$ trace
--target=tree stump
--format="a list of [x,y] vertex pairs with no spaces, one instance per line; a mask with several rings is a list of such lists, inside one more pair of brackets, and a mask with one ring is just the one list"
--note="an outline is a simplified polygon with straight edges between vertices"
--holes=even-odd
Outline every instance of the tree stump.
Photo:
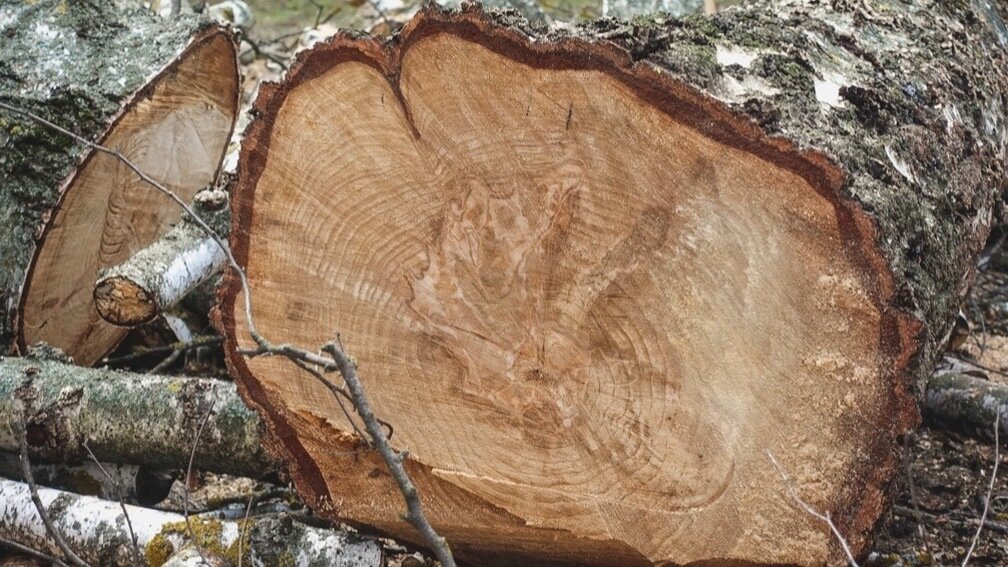
[[[917,395],[965,289],[1005,179],[1006,36],[998,13],[979,4],[906,1],[877,12],[860,4],[797,2],[772,9],[760,2],[707,17],[602,20],[545,34],[511,14],[425,9],[392,41],[344,35],[301,55],[282,84],[263,87],[244,141],[233,205],[232,249],[247,271],[257,327],[268,339],[314,349],[341,333],[378,415],[394,426],[393,446],[409,451],[407,468],[420,489],[428,516],[459,557],[477,564],[684,565],[842,565],[841,551],[826,526],[797,507],[768,454],[774,454],[800,498],[833,518],[857,554],[865,551],[899,465],[899,437],[918,422]],[[418,540],[401,516],[402,502],[380,458],[357,451],[351,428],[326,388],[282,357],[244,358],[237,349],[255,347],[245,328],[242,290],[234,274],[223,287],[220,322],[240,391],[271,426],[272,448],[289,463],[297,486],[319,513]]]
[[[164,19],[134,3],[4,2],[0,12],[0,101],[25,109],[120,152],[185,200],[213,181],[227,145],[238,108],[237,61],[231,33],[194,17]],[[180,216],[180,210],[112,156],[98,153],[21,115],[0,111],[0,341],[0,352],[44,341],[65,351],[81,364],[91,365],[115,346],[127,330],[104,323],[93,306],[92,292],[99,269],[120,263],[165,232]]]

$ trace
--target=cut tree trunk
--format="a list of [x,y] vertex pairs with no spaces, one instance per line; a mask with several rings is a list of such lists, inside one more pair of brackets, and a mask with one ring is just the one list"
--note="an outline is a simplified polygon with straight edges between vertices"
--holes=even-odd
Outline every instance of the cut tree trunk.
[[[238,88],[235,46],[230,33],[193,17],[161,18],[135,2],[43,2],[3,2],[0,7],[0,101],[37,114],[93,140],[116,149],[186,200],[214,179],[225,150],[238,108]],[[153,241],[181,217],[177,206],[151,188],[114,157],[98,153],[23,116],[0,109],[0,352],[44,341],[60,348],[82,364],[91,365],[115,346],[126,331],[103,321],[93,307],[92,290],[99,270],[119,263]]]
[[[379,417],[390,422],[433,524],[461,557],[477,564],[841,564],[842,553],[825,525],[796,506],[767,453],[775,455],[800,497],[833,518],[856,553],[865,552],[898,468],[900,437],[916,424],[923,385],[969,280],[1005,181],[1007,66],[1004,2],[824,3],[808,0],[775,7],[759,2],[708,17],[603,20],[543,35],[510,14],[424,10],[391,42],[343,35],[302,54],[281,85],[263,86],[243,146],[233,204],[232,250],[247,270],[257,328],[269,339],[315,349],[341,332]],[[342,455],[355,441],[336,402],[316,380],[281,357],[244,358],[238,350],[255,346],[245,330],[242,289],[233,273],[223,288],[219,323],[226,336],[228,357],[243,396],[267,418],[274,450],[290,463],[299,491],[325,517],[348,519],[417,541],[401,517],[402,502],[380,458]]]
[[100,461],[144,465],[159,468],[186,468],[200,423],[210,414],[195,455],[194,466],[199,469],[258,478],[278,468],[262,447],[259,418],[238,397],[233,383],[219,380],[146,375],[79,367],[33,354],[22,358],[0,358],[0,450],[18,452],[20,442],[14,435],[20,421],[26,421],[27,438],[32,459],[60,462],[82,462],[88,459],[85,442]]

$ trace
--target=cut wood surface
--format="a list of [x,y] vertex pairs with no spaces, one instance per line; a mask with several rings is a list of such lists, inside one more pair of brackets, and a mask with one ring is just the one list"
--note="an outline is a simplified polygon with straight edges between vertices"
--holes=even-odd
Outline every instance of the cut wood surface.
[[[969,280],[1005,178],[1007,37],[995,4],[904,2],[824,5],[810,0],[775,8],[759,2],[710,17],[592,22],[566,31],[538,32],[511,15],[425,9],[390,43],[343,34],[302,54],[282,84],[262,86],[243,145],[233,205],[232,250],[247,269],[257,327],[268,338],[314,349],[341,333],[378,415],[394,425],[393,445],[410,453],[407,468],[420,489],[428,517],[459,557],[477,564],[842,564],[842,553],[825,525],[797,508],[767,454],[774,453],[800,497],[832,517],[858,554],[866,549],[899,463],[899,437],[918,422],[917,400]],[[223,290],[220,317],[229,360],[244,398],[262,412],[303,496],[325,517],[350,519],[416,542],[385,466],[376,455],[348,456],[353,431],[326,388],[282,357],[246,359],[237,350],[256,346],[246,333],[240,284],[232,274]]]
[[[230,33],[194,17],[162,18],[135,3],[67,3],[50,0],[36,2],[0,2],[0,101],[31,111],[88,138],[119,150],[148,173],[187,200],[214,179],[227,144],[237,110],[238,90],[235,47]],[[14,343],[21,349],[40,340],[59,347],[81,364],[91,365],[118,343],[126,330],[105,323],[95,311],[91,292],[99,270],[119,263],[163,233],[181,217],[177,206],[153,190],[113,156],[97,153],[25,117],[0,110],[0,324],[0,343],[5,351]]]

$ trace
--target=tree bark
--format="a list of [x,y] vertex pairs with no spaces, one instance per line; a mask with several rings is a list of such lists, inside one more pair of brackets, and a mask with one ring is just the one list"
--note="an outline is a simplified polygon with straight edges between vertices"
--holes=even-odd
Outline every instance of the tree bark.
[[210,417],[198,444],[193,465],[198,469],[258,478],[278,467],[264,451],[260,437],[260,420],[238,397],[233,383],[218,380],[147,375],[77,367],[58,360],[37,356],[24,358],[0,358],[0,450],[17,452],[19,445],[14,433],[28,406],[27,432],[31,458],[59,462],[82,462],[88,460],[85,441],[100,461],[149,466],[159,468],[186,468],[200,423],[209,412]]
[[[607,19],[546,33],[509,14],[426,9],[388,43],[344,34],[303,54],[280,85],[262,88],[243,145],[233,203],[232,250],[249,275],[256,326],[267,338],[314,349],[340,332],[379,416],[390,421],[432,523],[462,558],[481,563],[841,565],[842,553],[825,525],[796,509],[767,454],[773,453],[804,500],[832,517],[857,554],[866,551],[898,470],[900,437],[917,424],[926,381],[965,292],[1005,184],[1008,83],[1004,2],[795,2],[755,2],[708,17]],[[245,331],[243,294],[233,273],[223,287],[219,323],[240,392],[268,423],[272,448],[290,464],[298,489],[322,516],[363,522],[406,539],[416,537],[401,519],[392,483],[377,457],[346,459],[335,454],[355,441],[336,403],[312,377],[281,357],[245,359],[238,350],[255,346]]]
[[[38,2],[4,2],[0,7],[0,101],[37,114],[90,139],[114,147],[186,199],[213,180],[227,144],[238,107],[238,89],[235,47],[231,33],[195,17],[161,18],[135,3],[113,2],[81,3],[46,0]],[[104,323],[96,314],[89,294],[99,269],[117,264],[167,230],[181,216],[174,204],[152,190],[112,156],[100,154],[21,115],[0,110],[0,334],[0,354],[41,341],[57,346],[85,365],[91,365],[115,346],[126,331]]]
[[[208,557],[222,557],[235,566],[239,555],[238,540],[245,531],[241,552],[244,565],[287,565],[303,567],[378,567],[384,564],[382,547],[377,541],[340,529],[328,530],[310,527],[283,517],[264,516],[242,521],[222,521],[204,517],[189,517],[194,537]],[[73,550],[91,565],[133,567],[132,545],[125,517],[118,503],[41,487],[38,493],[51,519]],[[149,567],[162,567],[178,552],[185,554],[189,532],[183,515],[127,505],[126,509],[142,556]],[[0,478],[0,537],[58,556],[59,551],[48,536],[34,505],[27,485]]]

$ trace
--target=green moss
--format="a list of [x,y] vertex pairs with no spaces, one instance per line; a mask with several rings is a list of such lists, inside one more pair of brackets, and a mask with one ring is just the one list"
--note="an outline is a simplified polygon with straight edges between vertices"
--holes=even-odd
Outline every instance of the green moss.
[[174,547],[168,538],[166,533],[162,531],[152,538],[145,549],[145,558],[149,567],[161,567],[170,557],[174,551]]
[[[222,524],[218,520],[198,518],[189,518],[192,532],[192,542],[208,554],[227,557],[230,549],[235,546],[234,555],[236,561],[237,555],[236,543],[225,548],[221,542]],[[145,557],[150,567],[161,567],[176,551],[169,536],[175,535],[188,538],[189,528],[184,520],[165,524],[157,535],[152,538],[145,551]]]
[[239,537],[226,548],[222,555],[231,565],[237,565],[239,558],[239,542],[241,542],[241,552],[243,563],[251,564],[251,557],[249,541],[249,534],[253,521],[251,520],[240,520],[238,524]]

